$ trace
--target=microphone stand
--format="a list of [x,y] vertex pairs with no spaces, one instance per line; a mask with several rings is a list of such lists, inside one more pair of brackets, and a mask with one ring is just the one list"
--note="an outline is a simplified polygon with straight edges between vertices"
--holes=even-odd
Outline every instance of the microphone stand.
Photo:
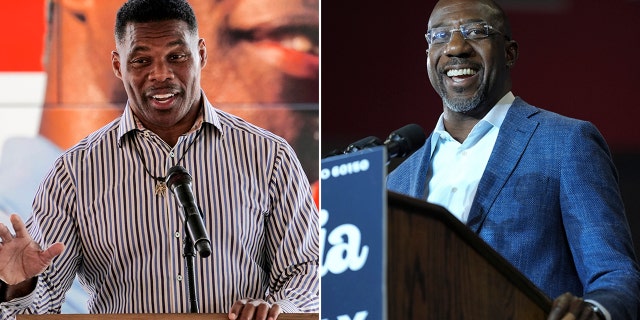
[[178,166],[174,166],[169,169],[165,180],[167,185],[179,201],[182,221],[184,226],[183,251],[183,256],[185,260],[185,266],[187,285],[190,307],[190,313],[198,313],[199,311],[194,261],[197,250],[202,258],[208,257],[211,253],[211,243],[207,235],[204,225],[202,212],[197,205],[191,189],[192,179],[184,167]]
[[187,288],[190,306],[190,313],[199,313],[199,308],[198,303],[196,283],[195,279],[194,262],[196,254],[195,246],[191,237],[187,229],[186,223],[184,228],[183,251],[183,256],[185,260],[185,267],[187,275]]

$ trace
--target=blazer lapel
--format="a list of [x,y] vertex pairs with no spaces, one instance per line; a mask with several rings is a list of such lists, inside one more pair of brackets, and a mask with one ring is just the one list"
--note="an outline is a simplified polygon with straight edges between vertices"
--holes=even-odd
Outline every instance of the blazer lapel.
[[519,98],[516,98],[509,110],[504,121],[501,126],[494,148],[488,162],[484,173],[479,183],[477,192],[470,211],[467,224],[474,232],[479,233],[487,214],[490,210],[501,190],[513,172],[517,164],[528,144],[534,132],[538,125],[538,122],[530,119],[529,117],[538,112],[538,109],[528,104]]

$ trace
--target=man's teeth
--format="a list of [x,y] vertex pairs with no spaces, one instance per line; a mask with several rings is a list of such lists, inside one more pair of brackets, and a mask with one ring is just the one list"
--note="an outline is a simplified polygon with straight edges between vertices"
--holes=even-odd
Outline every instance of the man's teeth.
[[174,94],[159,94],[157,95],[153,95],[153,98],[157,100],[169,99],[170,98],[174,96]]
[[455,69],[447,71],[447,76],[450,77],[463,76],[467,75],[470,76],[475,75],[477,72],[474,70],[467,68],[463,69]]

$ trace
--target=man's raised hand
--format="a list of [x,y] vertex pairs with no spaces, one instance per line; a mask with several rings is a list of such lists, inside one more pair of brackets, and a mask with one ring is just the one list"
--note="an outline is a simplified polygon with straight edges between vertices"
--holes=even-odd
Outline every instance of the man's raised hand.
[[31,238],[23,222],[18,215],[12,213],[10,220],[15,231],[15,235],[12,234],[6,225],[0,223],[0,238],[2,242],[0,245],[0,280],[9,285],[15,285],[40,274],[51,264],[52,260],[64,250],[64,245],[61,243],[55,243],[45,250],[42,250],[38,244]]

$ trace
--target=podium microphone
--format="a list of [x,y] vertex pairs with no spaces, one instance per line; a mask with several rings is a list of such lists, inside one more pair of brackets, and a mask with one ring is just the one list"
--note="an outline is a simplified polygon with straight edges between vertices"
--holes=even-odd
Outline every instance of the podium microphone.
[[422,127],[416,124],[409,124],[392,132],[384,142],[387,148],[388,159],[399,157],[398,158],[404,157],[409,155],[423,146],[426,140],[426,136]]
[[423,146],[426,140],[423,128],[416,124],[409,124],[392,132],[384,142],[380,139],[374,136],[369,136],[352,143],[342,151],[334,150],[323,158],[339,155],[352,153],[366,149],[384,145],[387,149],[388,159],[407,156]]
[[352,143],[343,150],[339,149],[335,149],[330,152],[322,157],[323,159],[325,158],[352,153],[365,149],[383,145],[383,141],[375,136],[369,136]]
[[343,153],[346,154],[356,152],[365,149],[383,145],[384,144],[382,140],[374,136],[369,136],[352,143],[345,149]]
[[168,170],[166,179],[166,183],[169,188],[178,199],[181,207],[181,217],[189,235],[201,257],[208,257],[211,253],[211,243],[204,225],[200,210],[195,200],[191,187],[192,178],[184,167],[177,165]]

